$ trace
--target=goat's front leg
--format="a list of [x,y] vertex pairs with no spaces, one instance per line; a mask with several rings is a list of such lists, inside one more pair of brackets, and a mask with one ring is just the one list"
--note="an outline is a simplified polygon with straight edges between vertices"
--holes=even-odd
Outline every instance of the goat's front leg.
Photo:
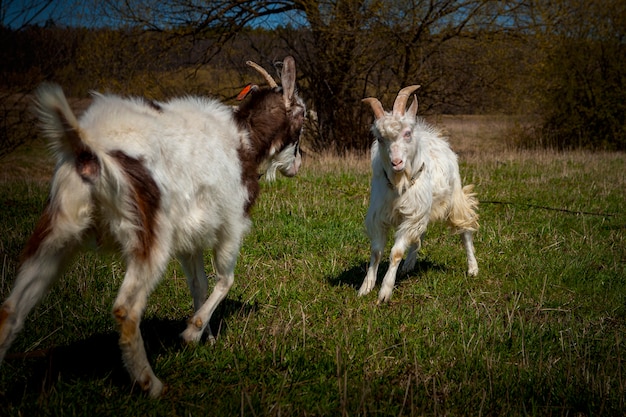
[[358,292],[358,296],[363,296],[369,293],[374,288],[376,281],[378,269],[386,242],[388,228],[381,224],[374,224],[369,221],[369,215],[366,223],[368,226],[368,232],[371,242],[371,252],[370,261],[366,275],[362,284]]
[[193,299],[194,307],[194,312],[197,312],[206,301],[208,289],[208,282],[204,267],[204,254],[202,248],[194,254],[180,256],[179,259],[183,270],[186,276],[188,285]]
[[396,278],[398,268],[408,246],[409,246],[407,240],[402,236],[396,236],[396,239],[392,248],[390,256],[390,264],[388,270],[384,276],[378,298],[378,303],[383,303],[390,300]]
[[198,342],[201,338],[204,331],[206,330],[209,336],[209,340],[212,344],[215,339],[211,332],[209,325],[210,318],[219,304],[226,296],[234,282],[234,271],[238,256],[239,250],[239,238],[232,238],[228,241],[223,241],[218,244],[214,250],[214,258],[217,277],[215,286],[212,292],[208,298],[189,320],[187,328],[182,334],[183,339],[187,342]]
[[113,308],[113,314],[119,326],[120,336],[119,342],[124,362],[132,378],[140,385],[141,389],[149,394],[153,399],[162,394],[164,386],[154,373],[148,361],[139,326],[147,301],[150,292],[160,278],[164,269],[164,265],[153,265],[148,261],[131,258],[128,263],[127,271]]
[[363,296],[367,294],[372,290],[375,285],[377,274],[378,268],[382,255],[382,250],[372,248],[370,261],[366,275],[362,284],[358,292],[358,296]]

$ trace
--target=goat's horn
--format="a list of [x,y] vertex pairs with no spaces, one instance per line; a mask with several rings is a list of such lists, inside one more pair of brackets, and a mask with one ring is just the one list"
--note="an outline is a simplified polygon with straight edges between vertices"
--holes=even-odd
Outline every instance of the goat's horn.
[[419,85],[412,85],[401,89],[396,98],[394,103],[393,110],[393,114],[397,114],[401,116],[404,115],[407,101],[411,94],[421,86]]
[[275,80],[269,74],[264,68],[254,62],[250,61],[247,61],[246,64],[251,67],[255,69],[260,73],[261,73],[268,83],[272,88],[278,87],[278,86]]
[[370,105],[374,113],[376,119],[381,119],[384,115],[384,110],[382,106],[382,105],[378,99],[370,97],[370,98],[361,99],[363,103],[371,104]]

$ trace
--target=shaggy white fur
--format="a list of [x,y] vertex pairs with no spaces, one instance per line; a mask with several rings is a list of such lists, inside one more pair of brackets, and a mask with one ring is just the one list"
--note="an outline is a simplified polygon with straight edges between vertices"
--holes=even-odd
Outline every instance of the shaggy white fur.
[[[125,364],[134,380],[152,397],[160,396],[164,385],[154,374],[146,356],[139,326],[149,295],[161,278],[170,259],[177,256],[186,275],[193,299],[195,311],[182,335],[186,342],[198,341],[207,330],[211,315],[233,285],[235,266],[243,238],[250,226],[249,210],[259,191],[259,168],[266,167],[273,175],[276,170],[288,176],[295,176],[300,166],[299,142],[305,115],[304,104],[295,91],[295,61],[289,56],[284,61],[281,86],[250,89],[249,97],[235,109],[212,99],[188,97],[161,103],[96,94],[92,104],[78,121],[59,86],[43,85],[37,92],[36,108],[42,129],[57,159],[57,167],[52,182],[49,202],[22,256],[22,262],[11,293],[0,309],[0,358],[1,362],[29,312],[39,301],[76,252],[91,243],[119,251],[128,266],[113,308],[113,313],[120,330],[120,345]],[[205,248],[212,248],[217,278],[214,289],[207,299],[208,283],[204,269],[203,254]]]
[[389,268],[384,277],[378,298],[378,302],[387,302],[391,297],[398,267],[408,248],[409,253],[403,267],[403,272],[408,272],[414,268],[418,251],[429,221],[446,220],[455,233],[460,233],[467,255],[468,273],[475,276],[479,271],[474,253],[473,234],[478,228],[477,201],[472,191],[473,186],[462,187],[456,154],[451,150],[449,144],[436,129],[417,118],[417,101],[416,97],[406,114],[405,109],[408,96],[420,86],[410,86],[400,91],[394,105],[393,112],[385,112],[380,102],[374,98],[363,99],[372,107],[376,118],[372,130],[375,140],[371,148],[372,177],[370,203],[365,222],[368,235],[371,241],[371,259],[366,276],[359,291],[359,295],[366,295],[374,288],[378,268],[390,228],[395,228],[395,240],[391,251]]

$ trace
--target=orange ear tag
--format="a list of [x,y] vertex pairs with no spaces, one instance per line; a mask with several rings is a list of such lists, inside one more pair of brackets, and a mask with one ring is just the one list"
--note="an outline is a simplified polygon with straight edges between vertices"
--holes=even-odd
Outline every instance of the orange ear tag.
[[239,101],[241,101],[245,99],[245,98],[253,88],[253,84],[249,84],[245,86],[237,96],[236,99]]

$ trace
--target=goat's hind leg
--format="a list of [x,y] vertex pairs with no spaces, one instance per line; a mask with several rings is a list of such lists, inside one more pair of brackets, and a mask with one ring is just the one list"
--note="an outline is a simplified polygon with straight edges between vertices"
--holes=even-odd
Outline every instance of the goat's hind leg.
[[[125,365],[131,376],[140,386],[142,390],[146,392],[153,398],[158,397],[162,392],[164,387],[162,383],[155,375],[148,361],[139,325],[148,299],[149,293],[161,277],[167,263],[167,257],[160,262],[139,259],[135,257],[129,257],[126,274],[113,307],[113,315],[118,324],[120,333],[119,344]],[[156,257],[154,253],[150,256]]]
[[478,265],[474,254],[473,233],[478,230],[478,217],[476,210],[478,203],[475,196],[472,192],[473,186],[469,185],[457,190],[454,194],[451,212],[448,220],[453,232],[459,232],[467,255],[468,275],[475,276],[478,274]]
[[473,232],[466,230],[461,232],[461,238],[466,252],[467,258],[468,271],[468,275],[472,276],[476,276],[478,273],[478,267],[474,252],[473,237]]
[[61,273],[64,267],[71,259],[79,247],[85,231],[89,226],[89,210],[81,209],[62,208],[59,204],[49,203],[39,221],[22,254],[23,258],[12,291],[0,308],[0,364],[12,342],[23,326],[26,316],[38,303]]
[[407,274],[411,272],[415,268],[416,260],[417,262],[417,257],[423,243],[424,238],[424,234],[422,234],[418,243],[411,244],[408,251],[406,258],[403,264],[400,272],[403,274]]

